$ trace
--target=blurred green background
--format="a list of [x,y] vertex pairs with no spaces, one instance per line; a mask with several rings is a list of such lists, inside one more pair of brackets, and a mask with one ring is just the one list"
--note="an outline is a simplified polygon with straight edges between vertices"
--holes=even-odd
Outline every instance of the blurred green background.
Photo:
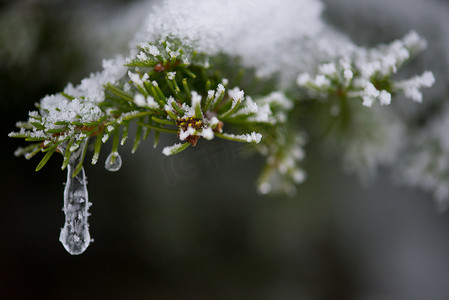
[[[261,157],[246,155],[240,145],[217,141],[202,144],[175,157],[166,158],[148,141],[131,156],[129,142],[120,150],[124,164],[119,173],[109,173],[102,166],[110,145],[105,146],[98,166],[85,165],[89,182],[88,189],[91,202],[90,230],[95,241],[81,256],[69,256],[58,240],[60,229],[63,225],[62,197],[66,173],[60,170],[61,160],[53,159],[40,173],[33,172],[39,160],[13,157],[14,150],[25,142],[7,138],[16,121],[25,120],[37,101],[45,95],[60,92],[69,81],[76,84],[89,73],[100,69],[102,59],[127,51],[127,44],[152,5],[138,0],[120,1],[30,0],[26,1],[0,1],[0,101],[2,116],[0,239],[0,299],[370,299],[449,299],[449,213],[438,214],[431,197],[415,190],[394,186],[389,170],[381,170],[376,181],[363,187],[356,176],[343,173],[340,162],[323,150],[319,141],[309,140],[304,166],[309,178],[299,189],[296,197],[260,196],[256,193],[255,180],[262,166]],[[410,68],[434,70],[438,80],[430,99],[447,94],[449,51],[449,6],[443,1],[371,1],[327,0],[326,20],[351,36],[356,43],[367,45],[389,41],[415,29],[429,41],[429,48]],[[173,140],[161,139],[161,145],[169,145]]]

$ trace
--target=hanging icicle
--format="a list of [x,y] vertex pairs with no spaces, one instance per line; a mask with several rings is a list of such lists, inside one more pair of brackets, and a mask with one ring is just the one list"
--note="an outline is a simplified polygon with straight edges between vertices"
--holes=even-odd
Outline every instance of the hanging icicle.
[[[82,143],[78,149],[73,153],[67,166],[67,180],[64,192],[64,205],[63,210],[65,214],[65,223],[61,231],[59,240],[70,254],[75,255],[82,254],[90,244],[91,240],[89,231],[88,216],[89,216],[88,209],[91,205],[88,200],[87,183],[84,168],[82,168],[76,176],[73,176],[76,169],[82,160],[83,153],[86,143]],[[65,151],[65,146],[59,149]]]

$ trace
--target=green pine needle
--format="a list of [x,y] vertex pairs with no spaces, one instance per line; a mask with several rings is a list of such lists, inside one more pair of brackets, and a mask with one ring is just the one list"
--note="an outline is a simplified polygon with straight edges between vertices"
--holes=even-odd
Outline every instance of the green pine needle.
[[53,149],[47,152],[38,165],[35,170],[36,172],[42,169],[54,153],[56,150],[56,148],[53,148]]

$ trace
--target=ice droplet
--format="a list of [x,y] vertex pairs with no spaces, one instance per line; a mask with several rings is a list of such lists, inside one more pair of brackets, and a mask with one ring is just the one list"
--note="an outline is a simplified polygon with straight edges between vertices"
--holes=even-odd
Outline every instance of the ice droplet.
[[121,167],[122,164],[122,160],[120,154],[117,152],[113,152],[115,153],[110,153],[105,162],[105,166],[106,170],[113,172],[114,172],[118,171]]
[[[82,144],[76,152],[72,153],[67,169],[67,180],[64,192],[64,205],[63,210],[65,214],[65,222],[64,226],[61,230],[59,240],[70,254],[75,255],[82,254],[90,244],[91,240],[89,231],[88,216],[89,216],[88,209],[91,205],[88,200],[87,183],[84,168],[74,177],[73,176],[75,170],[81,159],[81,153],[86,145]],[[59,150],[64,150],[64,146]]]

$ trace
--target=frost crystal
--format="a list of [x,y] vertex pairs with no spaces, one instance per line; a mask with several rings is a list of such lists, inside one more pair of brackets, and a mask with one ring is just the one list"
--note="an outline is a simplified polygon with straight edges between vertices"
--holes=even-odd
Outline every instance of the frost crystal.
[[167,74],[167,78],[170,80],[174,80],[176,75],[176,72],[168,72]]
[[[88,216],[89,216],[88,209],[91,205],[88,200],[87,183],[85,175],[84,168],[74,177],[73,176],[75,170],[81,159],[81,153],[86,145],[84,143],[72,156],[67,167],[67,180],[64,192],[64,205],[63,210],[65,214],[65,222],[64,226],[61,230],[59,240],[70,254],[75,255],[82,254],[90,244],[91,240],[89,231]],[[60,150],[64,151],[65,146],[61,146]]]
[[252,132],[251,133],[239,135],[229,134],[227,133],[223,134],[224,136],[229,138],[232,139],[250,143],[260,143],[262,136],[260,133]]
[[139,106],[143,107],[147,105],[147,104],[143,95],[141,94],[136,94],[134,97],[134,102]]
[[235,105],[234,103],[238,101],[243,101],[244,97],[244,91],[236,87],[228,91],[229,95],[233,100],[233,105]]
[[137,56],[138,59],[142,61],[144,61],[148,60],[148,58],[144,52],[142,50]]
[[147,100],[147,104],[149,108],[154,109],[160,108],[159,107],[159,106],[155,100],[152,96],[148,96],[146,100]]
[[420,75],[397,83],[396,82],[395,86],[399,91],[403,92],[405,96],[417,102],[421,103],[423,98],[422,94],[419,89],[422,87],[428,87],[432,86],[435,81],[435,79],[432,72],[427,71]]
[[163,154],[167,156],[169,156],[177,153],[182,150],[182,149],[186,144],[177,143],[171,146],[164,147],[164,149],[162,151]]

